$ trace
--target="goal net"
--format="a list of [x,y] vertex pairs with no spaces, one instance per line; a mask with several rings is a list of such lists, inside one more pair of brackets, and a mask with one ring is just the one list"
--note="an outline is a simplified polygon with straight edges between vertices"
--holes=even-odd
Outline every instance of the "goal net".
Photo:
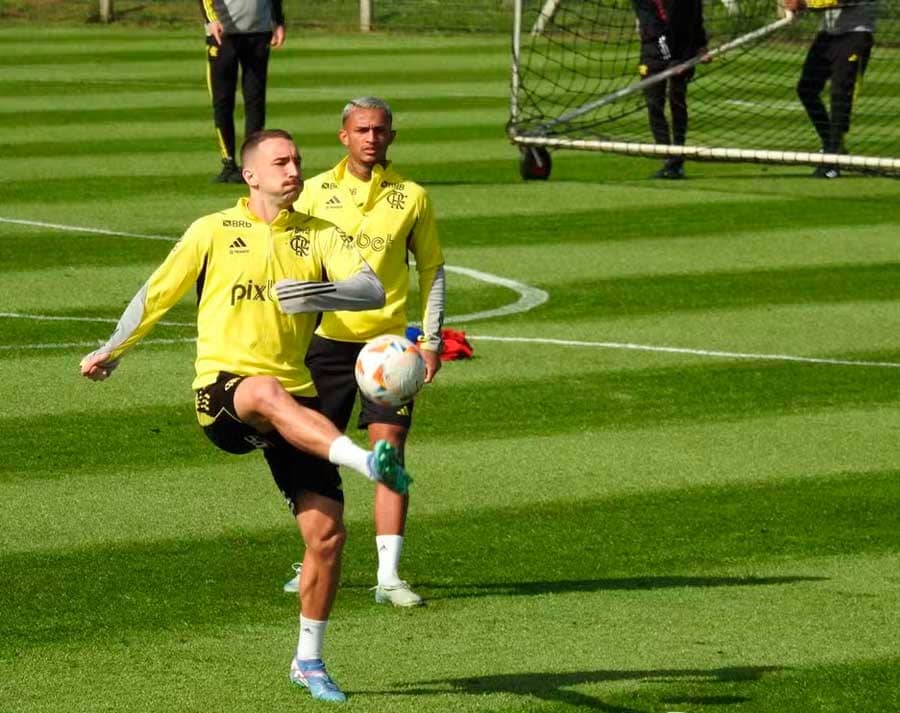
[[[650,156],[681,156],[689,159],[830,165],[891,173],[900,172],[900,0],[859,0],[876,5],[875,43],[863,80],[857,82],[849,132],[845,136],[846,154],[822,154],[822,142],[796,93],[803,62],[823,19],[823,12],[786,13],[776,0],[703,0],[703,14],[711,61],[678,58],[677,66],[642,79],[637,70],[641,62],[641,43],[633,0],[516,0],[514,20],[510,139],[523,150],[565,148],[614,152]],[[649,128],[645,91],[654,84],[693,67],[694,76],[687,89],[689,122],[685,145],[655,144]],[[820,94],[826,107],[830,105],[830,84]]]

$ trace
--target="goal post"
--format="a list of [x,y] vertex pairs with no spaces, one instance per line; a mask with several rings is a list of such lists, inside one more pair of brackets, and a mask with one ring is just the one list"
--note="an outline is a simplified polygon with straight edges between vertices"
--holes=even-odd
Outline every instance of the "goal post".
[[[640,39],[632,0],[515,0],[514,15],[509,138],[528,156],[531,151],[538,161],[549,161],[548,150],[565,149],[601,151],[652,157],[681,157],[698,160],[821,165],[888,173],[900,172],[900,0],[855,0],[878,4],[875,46],[862,82],[857,82],[846,153],[822,153],[822,143],[798,97],[796,88],[806,55],[823,19],[822,12],[787,13],[777,0],[704,0],[704,17],[710,48],[704,57],[693,57],[643,80],[639,75]],[[643,90],[687,70],[695,71],[688,89],[689,124],[685,146],[652,142]],[[829,107],[829,86],[821,96]]]

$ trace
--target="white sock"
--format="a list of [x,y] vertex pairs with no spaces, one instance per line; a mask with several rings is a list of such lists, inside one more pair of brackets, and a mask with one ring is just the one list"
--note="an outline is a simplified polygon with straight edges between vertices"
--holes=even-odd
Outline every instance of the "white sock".
[[369,470],[368,463],[368,457],[370,452],[354,444],[348,436],[342,435],[335,439],[330,445],[328,458],[331,463],[341,466],[350,467],[370,479],[374,479]]
[[399,563],[404,539],[402,535],[376,535],[376,543],[378,562],[377,579],[380,586],[392,586],[397,584],[401,581],[398,572]]
[[295,657],[299,660],[321,659],[324,636],[326,627],[328,622],[310,619],[306,618],[301,614],[299,618],[299,631],[298,644]]

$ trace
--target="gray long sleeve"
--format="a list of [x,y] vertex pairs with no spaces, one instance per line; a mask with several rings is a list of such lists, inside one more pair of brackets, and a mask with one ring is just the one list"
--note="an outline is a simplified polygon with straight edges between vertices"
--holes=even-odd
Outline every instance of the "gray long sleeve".
[[334,282],[300,281],[286,279],[275,283],[275,292],[282,312],[289,314],[330,311],[362,311],[384,307],[386,297],[383,285],[367,263],[362,271],[345,280]]

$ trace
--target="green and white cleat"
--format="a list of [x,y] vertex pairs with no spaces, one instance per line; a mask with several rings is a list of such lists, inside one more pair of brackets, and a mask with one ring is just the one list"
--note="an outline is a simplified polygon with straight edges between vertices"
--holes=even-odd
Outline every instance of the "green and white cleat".
[[396,492],[403,495],[407,494],[412,479],[401,464],[399,453],[396,448],[384,440],[378,440],[374,445],[373,450],[368,459],[368,464],[371,478],[379,482],[384,483],[387,487]]
[[374,587],[375,595],[375,602],[379,604],[389,603],[396,607],[410,608],[424,605],[424,601],[422,597],[415,593],[407,582],[401,580],[397,584],[388,586],[382,585],[378,585]]

